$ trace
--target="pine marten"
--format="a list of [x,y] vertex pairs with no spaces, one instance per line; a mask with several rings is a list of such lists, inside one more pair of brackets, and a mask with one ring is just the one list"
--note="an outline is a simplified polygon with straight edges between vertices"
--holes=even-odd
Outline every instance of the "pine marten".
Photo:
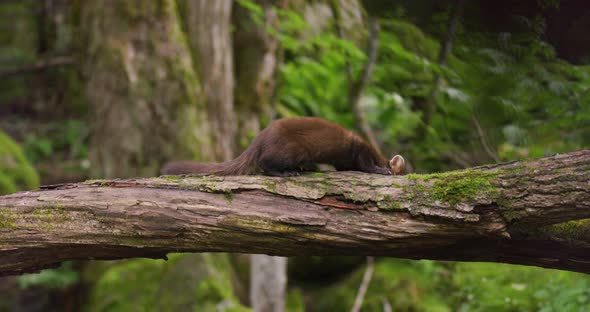
[[349,170],[383,174],[403,174],[405,169],[405,159],[399,155],[394,156],[389,162],[373,147],[356,134],[332,122],[316,117],[296,117],[275,120],[257,136],[245,151],[235,159],[221,163],[201,163],[190,161],[177,161],[166,164],[162,171],[163,174],[185,174],[244,175],[260,173],[275,176],[288,176],[297,175],[302,171],[319,164],[328,164],[334,166],[336,170],[341,171]]

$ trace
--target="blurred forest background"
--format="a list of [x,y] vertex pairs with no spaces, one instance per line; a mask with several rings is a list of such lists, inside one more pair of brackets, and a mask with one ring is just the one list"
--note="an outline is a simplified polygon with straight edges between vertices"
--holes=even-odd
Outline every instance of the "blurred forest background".
[[[367,135],[388,156],[400,152],[417,172],[436,172],[575,150],[590,147],[590,3],[586,0],[440,0],[361,1],[357,0],[109,0],[0,0],[0,195],[50,184],[97,178],[157,175],[162,164],[171,159],[226,160],[240,153],[261,128],[275,118],[295,116],[320,116]],[[58,269],[0,279],[0,311],[249,311],[247,257],[223,254],[174,254],[169,261],[139,259],[111,262],[66,262]],[[378,259],[361,311],[590,311],[590,277],[582,274],[511,265]],[[351,308],[366,265],[364,257],[305,257],[289,259],[286,311],[347,311]]]

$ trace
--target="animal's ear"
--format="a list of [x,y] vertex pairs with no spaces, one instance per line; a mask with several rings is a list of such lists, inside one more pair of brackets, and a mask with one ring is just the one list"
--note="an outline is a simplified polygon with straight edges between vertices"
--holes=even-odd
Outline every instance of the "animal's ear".
[[395,175],[403,175],[405,172],[405,159],[400,155],[395,155],[389,162],[391,170],[391,172]]

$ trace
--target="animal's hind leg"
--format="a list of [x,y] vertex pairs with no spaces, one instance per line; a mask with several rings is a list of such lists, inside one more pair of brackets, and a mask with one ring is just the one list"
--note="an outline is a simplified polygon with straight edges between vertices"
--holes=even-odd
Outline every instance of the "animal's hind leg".
[[296,171],[269,171],[265,170],[264,173],[269,176],[277,176],[284,177],[295,176],[299,176],[300,174],[300,172]]
[[272,154],[268,153],[262,155],[259,159],[259,165],[260,167],[266,175],[277,176],[293,176],[300,175],[300,161],[291,155]]

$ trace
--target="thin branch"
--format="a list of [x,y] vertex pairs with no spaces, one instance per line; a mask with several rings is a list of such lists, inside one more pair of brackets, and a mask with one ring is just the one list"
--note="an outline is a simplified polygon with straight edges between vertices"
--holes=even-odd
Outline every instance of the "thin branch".
[[367,266],[360,286],[355,299],[353,307],[351,308],[351,312],[359,312],[363,302],[374,271],[374,257],[369,256],[367,259]]
[[439,52],[438,61],[439,66],[446,66],[448,58],[452,50],[455,33],[461,17],[462,16],[466,0],[457,0],[451,16],[448,21],[447,26],[447,31],[445,40],[443,46]]
[[474,124],[476,128],[480,141],[486,152],[496,163],[500,163],[500,160],[496,153],[491,149],[485,137],[485,135],[483,131],[477,118],[473,115],[471,117]]
[[0,79],[8,78],[8,77],[16,75],[32,73],[43,70],[47,68],[68,65],[76,64],[76,60],[70,56],[59,56],[53,58],[37,61],[36,63],[12,69],[5,70],[0,72]]
[[383,308],[383,312],[392,312],[392,308],[391,303],[387,300],[388,299],[384,297],[382,298]]
[[472,167],[472,164],[467,160],[461,156],[457,153],[450,151],[452,152],[447,152],[443,154],[450,160],[462,168],[467,168]]
[[[416,105],[421,108],[423,113],[421,126],[417,129],[417,140],[422,141],[425,137],[429,126],[436,107],[436,98],[443,80],[442,75],[438,72],[436,72],[433,81],[433,85],[427,98],[421,98],[416,100],[420,102]],[[446,65],[450,54],[452,50],[454,37],[466,2],[466,0],[457,0],[447,24],[447,31],[446,36],[439,51],[437,63],[441,67],[447,66]]]
[[[360,106],[360,99],[368,83],[376,61],[378,52],[378,23],[375,17],[369,16],[369,42],[366,53],[367,55],[367,61],[359,78],[355,81],[353,81],[352,67],[347,57],[345,59],[345,66],[347,83],[349,87],[349,105],[354,113],[356,126],[373,146],[378,149],[379,145],[373,132],[366,119],[364,112]],[[346,40],[343,29],[341,25],[341,19],[342,19],[338,5],[338,0],[332,0],[329,4],[335,20],[335,29],[338,36],[341,40]]]
[[359,79],[350,86],[349,95],[349,104],[354,113],[357,126],[370,143],[377,149],[379,145],[374,134],[367,121],[365,114],[360,105],[360,99],[365,89],[368,84],[377,59],[379,41],[378,37],[379,33],[379,27],[377,19],[373,16],[369,16],[369,25],[370,29],[369,38],[369,43],[367,51],[367,60]]
[[[333,0],[329,2],[330,8],[334,17],[334,24],[335,30],[340,40],[346,40],[343,29],[341,23],[342,18],[340,12],[339,4],[339,0]],[[348,58],[346,56],[344,60],[345,64],[346,75],[347,81],[347,85],[351,86],[352,82],[352,68]]]

